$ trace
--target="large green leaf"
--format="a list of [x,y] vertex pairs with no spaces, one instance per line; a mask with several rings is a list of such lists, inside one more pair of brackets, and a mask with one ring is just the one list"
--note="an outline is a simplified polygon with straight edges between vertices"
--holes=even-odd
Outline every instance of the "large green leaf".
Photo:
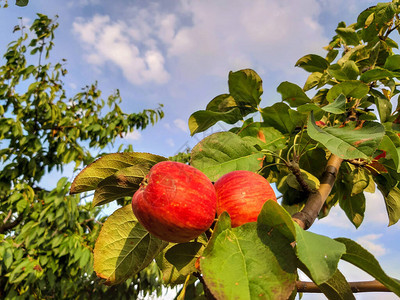
[[354,61],[350,60],[346,61],[343,65],[335,64],[331,65],[327,70],[328,73],[335,78],[340,81],[344,81],[353,80],[357,79],[359,72],[359,70],[357,66]]
[[261,113],[263,118],[264,123],[266,127],[273,127],[278,130],[283,134],[288,133],[292,133],[296,126],[301,126],[306,120],[306,116],[292,109],[284,103],[279,102],[269,107],[264,108]]
[[311,278],[317,285],[319,285],[329,280],[336,272],[338,263],[341,257],[345,252],[346,248],[340,243],[328,237],[317,234],[304,230],[295,223],[296,235],[296,249],[298,258],[306,267],[309,270]]
[[253,108],[257,108],[261,100],[261,96],[263,92],[262,81],[258,74],[253,70],[249,69],[245,69],[234,72],[229,72],[229,78],[228,83],[230,95],[232,96],[239,105],[244,107],[248,106]]
[[95,245],[94,254],[94,269],[98,277],[105,279],[106,284],[111,285],[120,283],[131,277],[144,268],[153,260],[168,243],[158,239],[153,236],[143,228],[134,216],[131,205],[128,205],[115,211],[104,223]]
[[308,72],[319,72],[323,73],[328,67],[329,66],[329,62],[324,58],[318,55],[313,54],[309,54],[304,56],[297,61],[295,65],[296,67],[300,67],[307,71]]
[[380,68],[375,68],[366,72],[361,75],[360,80],[366,83],[367,83],[378,80],[385,79],[393,78],[394,76],[395,75],[391,72],[387,70]]
[[118,171],[133,166],[140,166],[140,168],[149,168],[159,162],[166,160],[164,157],[148,153],[132,152],[134,153],[115,153],[106,155],[97,160],[89,165],[79,173],[72,183],[70,193],[72,194],[79,193],[96,189],[99,183],[106,178],[113,175]]
[[236,170],[243,170],[256,171],[261,168],[262,162],[263,154],[250,144],[243,140],[237,135],[231,132],[220,132],[210,135],[201,141],[192,149],[191,156],[191,165],[200,170],[208,176],[211,181],[216,181],[218,178],[227,173]]
[[257,230],[257,224],[253,222],[231,229],[228,213],[223,213],[220,217],[208,246],[204,251],[200,264],[204,280],[213,295],[218,299],[288,299],[295,287],[296,271],[296,258],[293,249],[288,240],[277,230],[270,232]]
[[257,221],[258,231],[262,233],[265,232],[269,232],[272,230],[278,230],[281,234],[287,238],[290,243],[296,240],[296,231],[294,223],[289,213],[276,202],[274,201],[266,201],[258,217]]
[[387,58],[384,65],[384,68],[391,71],[399,71],[400,69],[400,55],[396,54],[398,55],[392,55]]
[[248,142],[253,145],[258,145],[261,149],[265,149],[273,151],[279,150],[284,148],[286,144],[286,140],[285,136],[283,136],[281,132],[272,127],[264,127],[262,123],[255,122],[241,129],[238,134],[244,140]]
[[366,250],[358,244],[350,239],[344,238],[336,238],[335,240],[345,245],[346,249],[346,253],[342,255],[342,259],[354,265],[363,270],[372,276],[384,285],[398,296],[400,296],[400,283],[387,275],[382,269],[378,262],[373,255]]
[[375,100],[375,104],[378,110],[379,115],[381,123],[385,123],[390,118],[392,111],[392,105],[389,99],[386,98],[382,93],[371,90]]
[[356,80],[349,80],[335,85],[330,89],[326,96],[327,100],[331,102],[337,98],[340,94],[344,94],[347,97],[352,97],[357,99],[361,99],[362,98],[368,93],[369,89],[368,85],[360,81]]
[[193,135],[197,133],[202,132],[206,130],[217,123],[218,121],[222,121],[229,124],[233,124],[237,122],[243,118],[239,108],[235,107],[230,110],[222,112],[218,112],[206,110],[202,110],[194,112],[189,118],[188,122],[191,135]]
[[139,187],[141,183],[151,168],[150,164],[145,165],[139,164],[134,166],[125,168],[106,178],[100,182],[97,186],[94,196],[93,201],[93,205],[96,206],[105,204],[114,200],[120,199],[128,196],[132,197],[135,192]]
[[357,34],[353,28],[345,27],[347,28],[341,27],[340,27],[335,30],[337,34],[341,37],[346,45],[351,45],[356,46],[360,44],[359,38]]
[[349,219],[354,225],[357,229],[360,226],[364,218],[365,208],[365,197],[363,193],[360,193],[353,196],[347,195],[342,195],[339,200],[339,204],[340,206],[344,211]]
[[297,107],[304,104],[309,103],[312,101],[310,99],[298,85],[285,81],[286,82],[282,82],[278,87],[277,90],[282,96],[282,100],[286,101],[291,107]]
[[330,151],[334,154],[344,159],[356,159],[360,158],[365,159],[369,159],[375,151],[385,133],[384,127],[380,123],[368,121],[366,121],[360,129],[355,122],[350,122],[344,127],[329,127],[325,129],[320,129],[315,123],[315,119],[311,113],[308,122],[307,131],[310,137],[324,145]]
[[346,97],[342,94],[340,94],[333,102],[325,106],[321,107],[321,109],[327,112],[335,114],[341,114],[345,113],[346,99]]

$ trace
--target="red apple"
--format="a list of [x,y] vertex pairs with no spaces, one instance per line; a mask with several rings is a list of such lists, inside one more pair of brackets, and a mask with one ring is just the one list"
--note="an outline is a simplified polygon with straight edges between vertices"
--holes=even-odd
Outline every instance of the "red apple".
[[138,190],[135,193],[132,200],[132,205],[133,211],[139,222],[152,234],[157,237],[166,241],[177,243],[186,242],[195,238],[208,229],[212,224],[214,220],[216,211],[216,195],[214,187],[212,183],[205,174],[193,167],[182,163],[168,161],[164,161],[153,166]]
[[264,203],[268,200],[272,200],[276,201],[275,193],[267,180],[259,174],[253,172],[240,170],[241,171],[234,171],[226,174],[217,180],[214,185],[217,196],[217,213],[219,216],[222,212],[227,211],[231,218],[232,227],[236,227],[249,222],[255,222],[261,210]]

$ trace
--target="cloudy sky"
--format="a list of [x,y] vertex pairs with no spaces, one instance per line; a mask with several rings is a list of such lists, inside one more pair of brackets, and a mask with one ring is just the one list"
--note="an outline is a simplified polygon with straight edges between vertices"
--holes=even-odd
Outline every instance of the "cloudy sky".
[[[275,90],[279,83],[286,80],[302,85],[308,75],[302,70],[293,67],[297,59],[308,53],[323,54],[323,46],[327,45],[339,20],[351,25],[362,10],[376,3],[375,1],[345,0],[332,1],[326,0],[263,0],[243,1],[233,0],[129,1],[117,0],[111,1],[89,0],[52,1],[32,0],[28,7],[22,8],[15,6],[11,0],[9,9],[0,9],[0,50],[4,53],[7,44],[17,37],[12,35],[12,29],[19,22],[17,17],[22,17],[24,24],[28,26],[38,12],[52,16],[58,15],[59,28],[56,32],[55,47],[52,57],[55,61],[66,58],[69,73],[65,79],[66,86],[71,96],[81,88],[97,80],[105,98],[116,89],[120,90],[123,100],[122,108],[128,112],[136,112],[146,108],[157,108],[159,103],[164,104],[165,118],[153,127],[141,132],[134,132],[116,143],[132,143],[135,151],[146,152],[169,156],[194,145],[203,138],[203,133],[190,138],[187,121],[191,113],[204,108],[213,97],[227,91],[227,72],[251,67],[262,77],[264,90],[262,106],[268,106],[281,99]],[[382,197],[376,193],[367,196],[367,210],[364,222],[357,231],[339,209],[334,209],[329,217],[314,224],[312,231],[334,237],[344,236],[352,238],[376,255],[389,275],[400,278],[399,224],[387,228],[387,219]],[[342,268],[349,280],[365,280],[371,277],[343,263]],[[377,295],[357,295],[357,299],[376,299]],[[398,299],[390,294],[379,294],[380,299]],[[305,299],[324,299],[324,297],[307,295]]]

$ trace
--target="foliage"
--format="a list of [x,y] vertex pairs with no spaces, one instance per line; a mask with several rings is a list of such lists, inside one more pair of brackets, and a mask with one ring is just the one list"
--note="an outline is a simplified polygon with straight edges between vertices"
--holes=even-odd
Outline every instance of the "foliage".
[[[393,53],[399,46],[390,36],[399,31],[400,2],[381,3],[362,12],[354,24],[339,23],[335,36],[326,48],[326,57],[314,54],[304,55],[295,65],[310,73],[303,87],[284,81],[277,89],[283,100],[268,107],[260,106],[263,91],[261,79],[255,71],[247,69],[229,73],[228,84],[229,92],[217,96],[209,102],[205,110],[194,112],[188,120],[192,135],[204,131],[220,121],[235,125],[229,131],[216,133],[203,139],[192,150],[190,164],[202,171],[213,181],[231,171],[242,169],[258,172],[274,183],[283,197],[282,206],[272,201],[266,201],[256,223],[250,223],[231,229],[229,214],[224,213],[219,217],[211,233],[206,231],[207,238],[183,244],[169,245],[159,254],[159,245],[151,238],[139,249],[134,243],[130,246],[135,254],[135,263],[130,270],[140,270],[151,252],[162,273],[165,285],[184,284],[179,299],[199,299],[203,297],[225,299],[236,297],[243,299],[293,299],[297,292],[295,285],[298,268],[306,273],[329,299],[354,299],[350,286],[337,267],[341,258],[369,273],[396,295],[400,296],[400,283],[385,274],[374,257],[354,241],[344,238],[333,239],[306,231],[292,214],[309,210],[308,204],[318,198],[324,206],[311,211],[321,218],[327,216],[332,206],[339,204],[356,228],[363,222],[366,203],[364,192],[375,192],[375,184],[384,196],[390,226],[400,219],[399,185],[400,175],[400,106],[392,107],[392,102],[399,98],[400,55]],[[116,239],[112,225],[103,224],[101,239],[95,245],[103,252],[95,257],[95,267],[111,259],[123,259],[126,245],[114,251],[103,241]],[[126,266],[113,264],[112,277],[107,277],[111,285],[125,279]],[[143,235],[142,228],[129,230],[128,240],[138,238]],[[130,174],[127,167],[115,171],[105,179],[118,176],[118,172]],[[94,190],[101,188],[110,191],[118,185],[104,187],[100,184],[89,186]],[[337,181],[325,179],[337,173]],[[115,218],[122,212],[118,209],[110,218]],[[79,175],[73,185],[81,184]],[[170,159],[186,159],[185,155]],[[147,173],[147,165],[139,168]],[[93,179],[101,173],[93,171]],[[203,291],[199,290],[199,282],[203,283]],[[86,169],[96,168],[94,163]],[[106,201],[115,199],[113,194]],[[128,205],[123,211],[131,211]],[[131,153],[135,158],[141,154]],[[106,161],[110,155],[101,158]]]
[[76,196],[69,195],[70,184],[65,176],[59,180],[50,179],[55,188],[49,191],[41,187],[44,176],[53,170],[62,171],[67,164],[72,165],[76,170],[94,161],[95,157],[89,150],[99,151],[108,145],[112,145],[118,137],[123,136],[133,130],[143,129],[164,116],[161,108],[128,114],[123,112],[118,105],[121,100],[118,90],[105,101],[101,97],[101,92],[94,83],[72,97],[67,97],[63,79],[67,73],[65,60],[54,64],[50,62],[49,57],[53,46],[54,32],[59,24],[40,13],[28,32],[22,25],[16,26],[15,31],[21,33],[19,39],[10,43],[4,55],[5,64],[0,67],[0,162],[2,170],[0,176],[0,299],[26,298],[43,299],[58,298],[94,299],[108,297],[127,299],[138,295],[140,290],[145,294],[160,290],[157,267],[153,265],[117,287],[104,287],[93,271],[93,247],[105,217],[101,215],[102,211]]

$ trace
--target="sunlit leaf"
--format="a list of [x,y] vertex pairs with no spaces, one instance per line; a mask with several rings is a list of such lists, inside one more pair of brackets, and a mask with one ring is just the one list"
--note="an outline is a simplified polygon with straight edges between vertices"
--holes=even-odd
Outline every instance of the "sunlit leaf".
[[329,62],[324,58],[318,55],[313,54],[309,54],[304,56],[297,61],[295,65],[296,67],[300,67],[309,72],[322,72],[322,73],[328,68],[329,64]]
[[333,102],[325,106],[321,107],[321,109],[327,112],[335,114],[343,114],[345,111],[346,101],[346,97],[342,94],[340,94]]
[[188,121],[191,134],[192,135],[206,130],[217,123],[218,121],[222,121],[229,124],[233,124],[237,122],[243,118],[239,108],[236,107],[224,112],[219,112],[204,110],[197,111],[190,116]]
[[257,224],[253,222],[231,229],[228,215],[224,213],[220,217],[208,246],[204,251],[200,264],[204,280],[213,295],[218,299],[286,299],[290,296],[295,285],[296,273],[296,258],[292,247],[286,238],[278,230],[270,232],[257,230]]
[[291,107],[297,107],[304,104],[311,102],[309,98],[299,86],[295,84],[286,81],[282,83],[278,86],[277,90],[282,96],[282,100],[286,101]]
[[201,141],[192,149],[191,156],[191,165],[200,170],[208,176],[211,181],[216,181],[218,178],[227,173],[236,170],[241,170],[256,171],[261,168],[262,162],[263,154],[260,152],[250,144],[243,140],[236,134],[229,132],[221,132],[210,135]]
[[166,160],[164,157],[148,153],[132,152],[134,153],[115,153],[106,155],[92,163],[79,173],[72,183],[70,193],[72,194],[79,193],[96,189],[99,183],[106,178],[114,174],[118,171],[133,166],[150,167],[159,162]]
[[360,129],[355,122],[350,122],[344,127],[330,127],[323,129],[319,128],[315,123],[315,120],[312,113],[308,121],[307,132],[311,138],[319,142],[329,149],[333,153],[344,159],[354,159],[358,158],[369,159],[375,151],[385,133],[384,127],[380,123],[374,122],[366,121]]
[[131,277],[148,265],[168,243],[156,238],[146,231],[138,222],[133,213],[131,205],[128,205],[115,211],[104,223],[94,249],[94,269],[98,277],[105,279],[106,284],[111,285],[120,283]]
[[244,107],[249,106],[255,108],[257,108],[261,100],[261,96],[263,92],[262,81],[258,74],[253,70],[249,69],[245,69],[234,72],[229,72],[229,78],[228,83],[230,96],[231,95],[239,105]]
[[362,98],[368,93],[369,89],[368,85],[360,81],[356,80],[350,80],[334,85],[329,91],[326,97],[329,102],[331,102],[337,98],[340,94],[344,94],[347,97],[352,97],[357,99],[361,99]]
[[264,108],[261,113],[266,127],[273,127],[278,130],[283,134],[288,133],[292,133],[295,128],[302,125],[306,122],[306,116],[294,110],[290,109],[290,107],[284,103],[276,103],[269,107]]
[[296,247],[297,255],[300,260],[307,268],[313,281],[318,285],[327,281],[335,274],[339,260],[344,253],[345,253],[346,247],[340,243],[325,236],[320,235],[304,230],[295,223],[296,233]]

